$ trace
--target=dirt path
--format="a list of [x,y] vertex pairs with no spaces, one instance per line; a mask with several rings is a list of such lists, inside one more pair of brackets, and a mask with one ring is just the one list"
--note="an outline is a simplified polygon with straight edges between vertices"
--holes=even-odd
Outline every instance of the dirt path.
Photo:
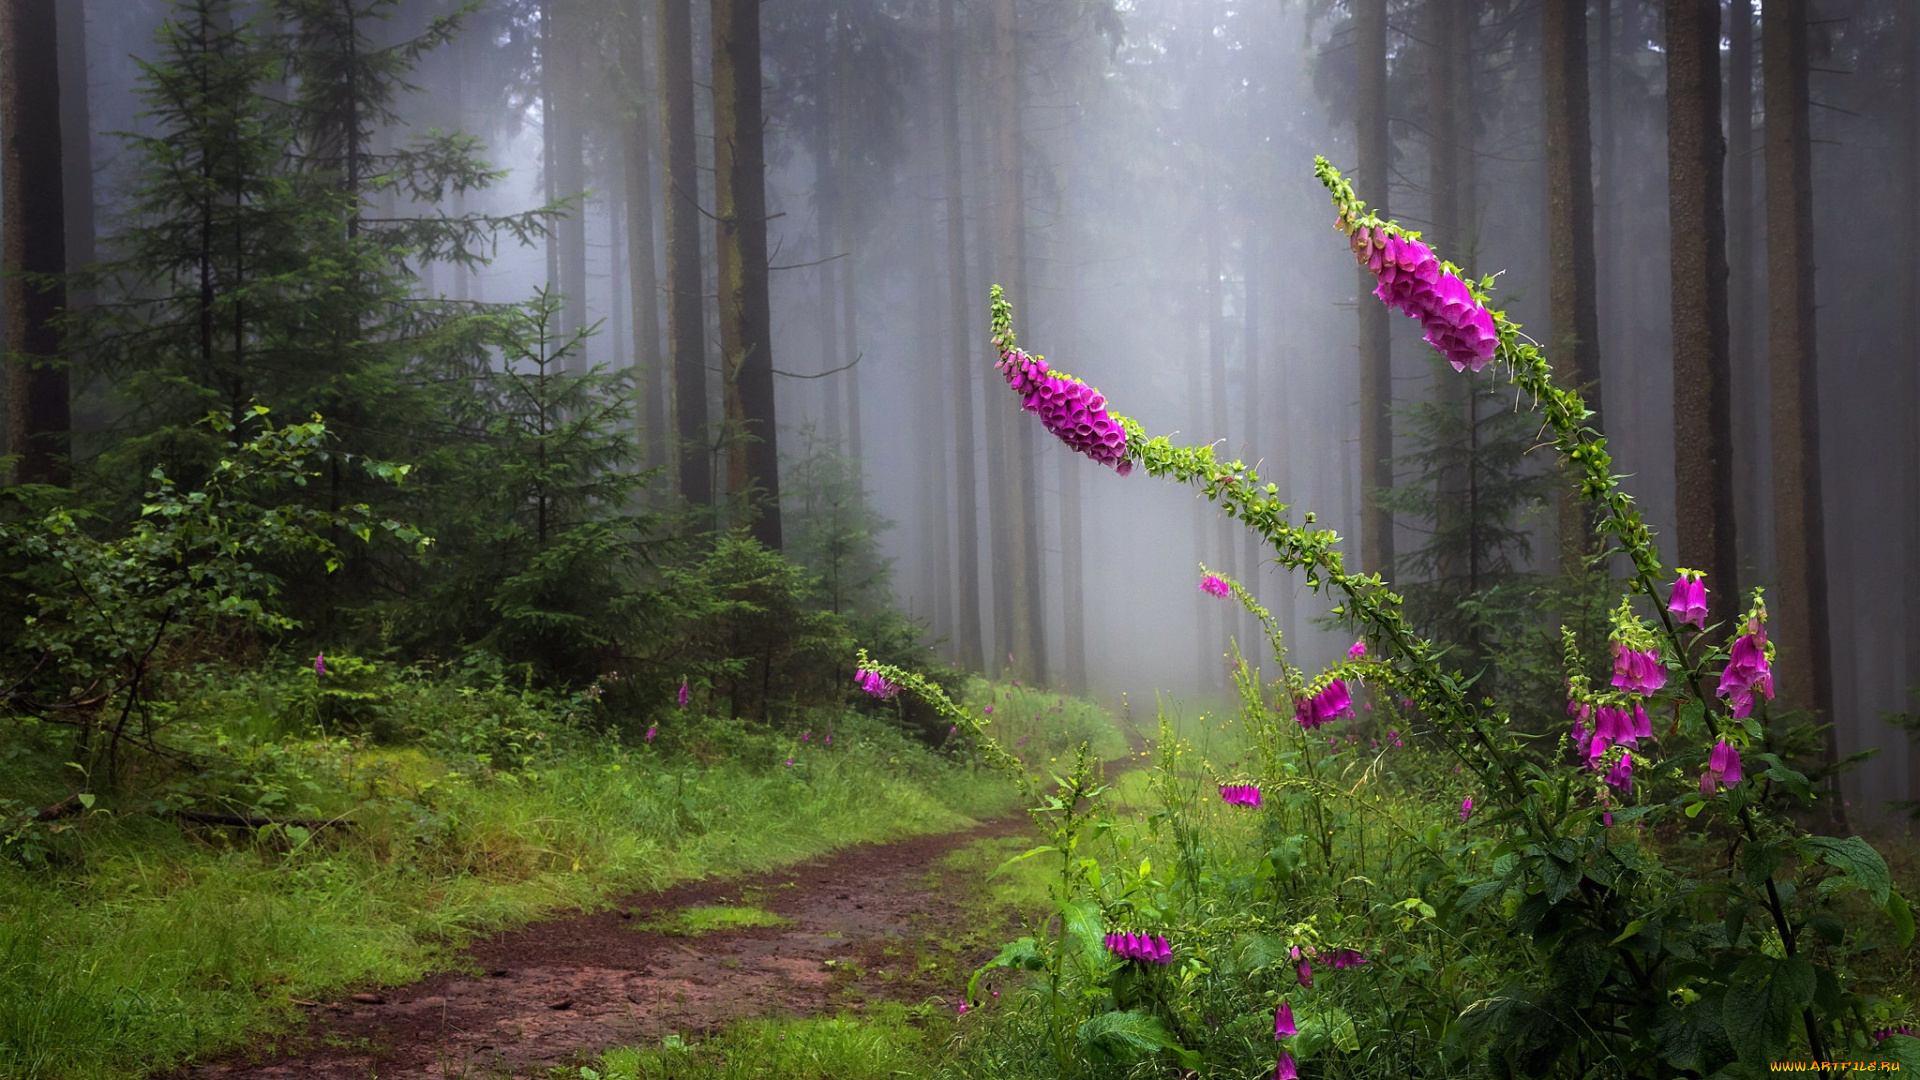
[[[607,1046],[657,1042],[665,1034],[706,1032],[743,1018],[778,1012],[801,1015],[869,997],[911,1001],[957,992],[950,979],[929,983],[916,959],[915,942],[958,924],[962,907],[941,884],[938,863],[944,855],[976,840],[1025,834],[1032,826],[1022,814],[960,832],[855,848],[754,878],[699,882],[628,899],[611,911],[558,918],[477,941],[468,948],[472,974],[444,973],[412,985],[317,1005],[305,1029],[245,1053],[177,1074],[179,1080],[391,1080],[543,1076],[548,1066],[583,1060],[582,1054]],[[689,906],[747,902],[784,917],[789,927],[718,931],[695,937],[666,936],[639,928],[651,915]]]

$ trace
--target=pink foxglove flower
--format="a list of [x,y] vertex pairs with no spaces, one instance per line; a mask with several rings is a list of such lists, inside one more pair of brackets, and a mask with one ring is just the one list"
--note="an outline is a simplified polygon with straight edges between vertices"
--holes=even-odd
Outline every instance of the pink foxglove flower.
[[1313,988],[1313,968],[1310,958],[1301,957],[1297,966],[1297,976],[1299,985],[1303,988],[1309,989]]
[[1367,653],[1367,649],[1364,641],[1357,641],[1347,650],[1347,654],[1350,660],[1357,660],[1363,658]]
[[1672,587],[1668,608],[1677,623],[1681,625],[1691,624],[1700,629],[1704,629],[1708,613],[1706,592],[1703,581],[1697,572],[1682,570]]
[[644,741],[650,743],[657,736],[657,725],[650,725],[645,734]]
[[1879,1042],[1896,1035],[1911,1037],[1917,1037],[1912,1028],[1906,1025],[1875,1030],[1872,1034],[1874,1041]]
[[859,669],[856,674],[856,682],[861,688],[874,697],[885,699],[897,696],[899,687],[875,670]]
[[1367,960],[1358,952],[1350,949],[1333,950],[1329,955],[1331,966],[1336,970],[1349,967],[1356,967],[1366,964]]
[[1334,679],[1318,693],[1297,703],[1296,708],[1296,720],[1303,728],[1314,729],[1334,719],[1354,715],[1350,693],[1343,680]]
[[1274,1080],[1298,1080],[1298,1071],[1294,1060],[1289,1053],[1283,1050],[1279,1057],[1274,1075]]
[[1774,696],[1773,683],[1769,661],[1766,654],[1765,625],[1756,617],[1749,622],[1749,632],[1735,640],[1718,688],[1718,695],[1728,699],[1734,718],[1744,718],[1752,714],[1756,693],[1769,700]]
[[1379,278],[1375,293],[1381,301],[1422,323],[1426,340],[1458,370],[1480,371],[1494,355],[1499,340],[1491,314],[1475,300],[1469,287],[1455,275],[1446,271],[1424,242],[1389,235],[1384,228],[1360,229],[1351,236],[1351,244],[1358,259]]
[[1043,426],[1068,446],[1102,464],[1113,466],[1121,475],[1127,475],[1133,466],[1126,456],[1126,430],[1106,410],[1106,399],[1091,387],[1059,372],[1050,371],[1045,360],[1012,346],[1006,338],[995,337],[1001,358],[996,364],[1008,384],[1022,399],[1022,407],[1038,416]]
[[1656,649],[1634,649],[1616,640],[1613,644],[1615,662],[1612,686],[1634,693],[1649,695],[1662,689],[1666,682],[1666,671]]
[[677,702],[678,706],[684,708],[689,704],[690,698],[690,690],[687,680],[683,676],[683,680],[677,692]]
[[1630,792],[1632,787],[1632,753],[1622,753],[1617,763],[1612,767],[1604,778],[1606,783],[1623,792]]
[[1165,936],[1131,933],[1109,933],[1105,938],[1106,948],[1124,959],[1163,964],[1171,962],[1170,942]]
[[1227,803],[1258,808],[1263,801],[1258,785],[1246,785],[1221,785],[1220,790],[1221,798]]
[[1725,740],[1720,739],[1710,754],[1707,770],[1701,777],[1700,789],[1703,794],[1712,795],[1719,787],[1736,785],[1742,780],[1742,765],[1738,750]]
[[1230,595],[1231,589],[1225,580],[1216,575],[1207,575],[1200,583],[1199,588],[1203,591],[1217,597],[1226,597]]
[[323,675],[327,674],[323,652],[317,652],[314,660],[313,669],[316,675]]
[[1290,1002],[1283,1000],[1276,1011],[1274,1032],[1276,1041],[1297,1035],[1297,1028]]
[[1463,823],[1469,819],[1473,810],[1473,801],[1470,795],[1464,799],[1460,808],[1460,818]]

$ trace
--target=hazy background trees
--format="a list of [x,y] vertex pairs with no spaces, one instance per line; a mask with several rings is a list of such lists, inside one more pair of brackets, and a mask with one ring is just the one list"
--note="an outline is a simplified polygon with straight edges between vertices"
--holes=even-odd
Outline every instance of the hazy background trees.
[[[462,436],[417,393],[425,367],[479,384],[472,320],[550,285],[565,370],[619,372],[650,506],[782,542],[781,507],[828,531],[788,545],[802,560],[834,559],[836,529],[877,536],[935,651],[952,662],[1112,695],[1220,689],[1228,640],[1248,627],[1192,596],[1198,563],[1245,577],[1280,615],[1302,662],[1345,646],[1296,582],[1280,577],[1203,503],[1074,463],[1018,417],[988,363],[986,285],[1007,285],[1025,340],[1153,429],[1222,440],[1348,538],[1358,559],[1450,596],[1526,588],[1536,610],[1572,565],[1553,496],[1543,494],[1499,386],[1439,376],[1416,331],[1360,292],[1307,165],[1321,151],[1355,173],[1362,191],[1477,273],[1500,272],[1498,296],[1605,405],[1597,419],[1673,559],[1709,572],[1718,618],[1736,608],[1734,587],[1766,587],[1786,698],[1835,719],[1829,757],[1880,746],[1847,786],[1856,808],[1920,795],[1920,756],[1881,720],[1920,678],[1920,248],[1920,15],[1904,0],[931,0],[483,0],[319,0],[173,5],[154,0],[6,0],[0,124],[6,131],[8,447],[19,480],[63,480],[69,429],[80,474],[216,404],[321,409],[362,452],[426,460]],[[166,17],[186,27],[199,11],[207,69],[260,80],[293,110],[261,117],[228,102],[240,141],[168,125],[165,103],[135,92]],[[190,190],[168,191],[141,156],[155,139],[208,150],[197,233]],[[320,307],[296,290],[324,235],[341,270]],[[168,366],[116,367],[134,333],[167,334]],[[17,275],[61,266],[75,276],[64,299]],[[152,275],[172,244],[179,275]],[[360,74],[314,66],[338,53]]]

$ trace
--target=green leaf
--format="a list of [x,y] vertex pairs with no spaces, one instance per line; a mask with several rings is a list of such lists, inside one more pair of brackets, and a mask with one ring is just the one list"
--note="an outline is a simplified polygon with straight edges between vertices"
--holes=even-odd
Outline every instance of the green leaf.
[[1911,944],[1915,935],[1915,921],[1909,905],[1903,896],[1896,891],[1891,891],[1884,908],[1894,925],[1898,944],[1901,949],[1907,949]]
[[993,870],[988,876],[989,878],[996,877],[1005,872],[1016,863],[1033,856],[1054,849],[1051,845],[1039,845],[1006,860]]
[[1888,902],[1891,886],[1891,877],[1885,860],[1871,845],[1857,836],[1844,839],[1811,835],[1799,842],[1800,850],[1810,861],[1817,858],[1839,869],[1849,881],[1865,890],[1875,905],[1884,907]]
[[1781,850],[1777,845],[1753,844],[1746,847],[1743,853],[1743,874],[1747,884],[1756,889],[1761,887],[1776,871],[1781,859]]
[[1801,1010],[1812,1002],[1818,982],[1814,967],[1800,956],[1781,959],[1753,953],[1736,970],[1722,1004],[1721,1017],[1727,1035],[1740,1059],[1752,1067],[1783,1056]]
[[1618,945],[1636,934],[1646,926],[1646,919],[1635,919],[1628,924],[1620,934],[1609,943],[1609,947]]
[[81,793],[76,796],[77,800],[83,808],[90,811],[94,807],[96,799],[94,794],[90,793]]
[[1079,1027],[1076,1038],[1094,1061],[1126,1063],[1159,1050],[1171,1050],[1182,1055],[1187,1053],[1169,1033],[1160,1019],[1152,1014],[1137,1010],[1105,1012],[1091,1017]]

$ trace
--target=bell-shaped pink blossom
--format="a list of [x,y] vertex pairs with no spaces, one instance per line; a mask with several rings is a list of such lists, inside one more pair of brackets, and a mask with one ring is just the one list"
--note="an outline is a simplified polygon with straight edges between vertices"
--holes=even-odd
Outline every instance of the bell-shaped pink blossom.
[[856,682],[864,690],[872,696],[885,699],[895,697],[899,690],[898,686],[887,679],[877,671],[862,668],[856,671]]
[[1202,591],[1217,597],[1226,597],[1230,595],[1231,591],[1230,587],[1226,581],[1218,576],[1210,574],[1203,578],[1199,586]]
[[1701,776],[1700,787],[1702,794],[1711,795],[1720,787],[1738,784],[1742,778],[1742,766],[1738,750],[1722,738],[1711,751],[1706,772]]
[[1290,1002],[1283,1000],[1278,1007],[1276,1011],[1274,1032],[1276,1040],[1288,1038],[1297,1034],[1297,1028]]
[[1678,625],[1691,624],[1700,629],[1704,629],[1708,614],[1707,595],[1703,580],[1696,574],[1684,570],[1672,585],[1668,609]]
[[1070,447],[1100,463],[1113,466],[1122,476],[1130,472],[1132,466],[1126,455],[1125,429],[1107,413],[1105,398],[1089,386],[1050,370],[1045,360],[1016,348],[1004,349],[997,364],[1010,388],[1022,397],[1022,407],[1038,416],[1045,428]]
[[1310,729],[1317,728],[1334,719],[1352,716],[1354,712],[1350,692],[1342,679],[1334,679],[1318,693],[1296,703],[1296,720],[1303,727]]
[[1612,686],[1634,693],[1649,695],[1662,689],[1666,682],[1666,671],[1656,649],[1633,649],[1617,641],[1612,644],[1615,660]]
[[683,680],[677,692],[677,702],[679,707],[685,707],[689,704],[690,698],[690,689],[687,681],[683,676]]
[[1632,754],[1623,752],[1618,760],[1605,777],[1605,782],[1623,792],[1631,791],[1632,785]]
[[1756,693],[1769,700],[1774,696],[1773,683],[1769,661],[1766,656],[1764,626],[1756,624],[1752,630],[1736,639],[1718,688],[1718,695],[1727,699],[1736,718],[1744,718],[1752,714]]
[[1463,823],[1469,819],[1473,811],[1473,800],[1471,796],[1467,796],[1463,801],[1460,808],[1460,818]]
[[1296,1064],[1290,1054],[1283,1050],[1280,1054],[1274,1075],[1274,1080],[1298,1080],[1298,1070]]

